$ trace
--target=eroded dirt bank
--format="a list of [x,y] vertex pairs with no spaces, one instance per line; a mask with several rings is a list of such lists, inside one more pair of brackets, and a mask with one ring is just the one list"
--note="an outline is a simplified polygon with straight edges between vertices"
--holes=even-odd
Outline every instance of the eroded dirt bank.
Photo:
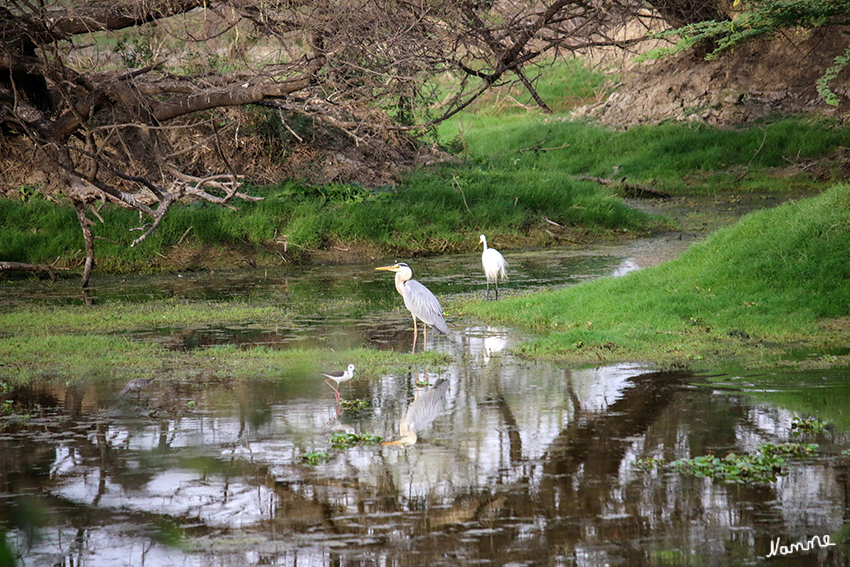
[[739,47],[711,61],[692,52],[664,59],[626,64],[621,84],[606,101],[581,108],[576,114],[595,117],[605,124],[616,126],[676,120],[700,121],[715,126],[743,124],[759,118],[775,115],[813,114],[846,120],[850,115],[849,71],[845,69],[828,85],[841,99],[839,106],[831,106],[819,97],[815,83],[833,63],[836,57],[844,54],[848,41],[845,28],[828,26],[812,31],[788,32],[771,40],[759,40]]

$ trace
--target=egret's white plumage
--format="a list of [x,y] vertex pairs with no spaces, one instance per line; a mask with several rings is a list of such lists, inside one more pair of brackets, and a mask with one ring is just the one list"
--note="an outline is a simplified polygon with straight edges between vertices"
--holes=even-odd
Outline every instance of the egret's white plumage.
[[335,371],[321,372],[326,378],[325,382],[335,391],[337,402],[340,398],[340,394],[337,388],[332,385],[328,380],[334,380],[337,384],[338,387],[340,383],[350,380],[354,376],[355,364],[349,364],[345,371]]
[[395,285],[398,292],[403,298],[406,307],[413,317],[414,327],[414,334],[413,351],[415,347],[418,333],[417,324],[417,318],[423,322],[423,351],[427,349],[427,328],[426,324],[432,326],[438,333],[447,334],[448,328],[444,319],[441,306],[435,295],[422,284],[414,279],[412,269],[405,263],[398,263],[394,265],[379,267],[375,270],[395,271]]
[[488,248],[486,237],[482,234],[479,242],[483,244],[482,263],[487,282],[487,295],[489,298],[489,285],[492,280],[495,284],[495,290],[496,299],[498,299],[498,282],[500,278],[504,280],[508,279],[506,270],[508,265],[501,253],[497,250],[492,248]]

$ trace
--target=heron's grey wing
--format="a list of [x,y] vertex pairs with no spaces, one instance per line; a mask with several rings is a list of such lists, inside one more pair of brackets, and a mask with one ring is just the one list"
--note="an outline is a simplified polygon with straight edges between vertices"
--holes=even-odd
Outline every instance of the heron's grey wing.
[[440,304],[435,295],[423,285],[415,280],[408,280],[404,285],[402,294],[405,304],[408,309],[414,316],[433,327],[439,332],[446,334],[448,333],[448,328],[445,322]]
[[432,388],[421,393],[411,404],[406,414],[407,426],[411,431],[417,432],[423,429],[436,419],[440,412],[444,409],[446,402],[446,395],[448,390],[449,384],[448,380],[439,379]]

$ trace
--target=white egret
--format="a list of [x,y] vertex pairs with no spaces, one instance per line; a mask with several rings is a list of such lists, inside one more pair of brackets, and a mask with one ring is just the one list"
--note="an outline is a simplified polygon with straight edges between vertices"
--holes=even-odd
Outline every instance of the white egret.
[[492,248],[488,248],[486,237],[482,233],[479,242],[483,244],[482,263],[487,282],[487,297],[489,297],[489,285],[492,280],[495,284],[495,296],[498,300],[498,282],[499,278],[506,280],[508,279],[506,270],[508,265],[501,253],[497,250]]
[[448,328],[444,319],[441,306],[435,295],[422,284],[414,279],[412,269],[405,263],[397,263],[390,266],[379,267],[375,269],[395,272],[395,285],[397,290],[402,296],[406,307],[413,317],[414,329],[413,351],[415,352],[416,341],[418,336],[417,319],[423,321],[423,351],[427,350],[427,325],[432,326],[438,333],[447,334]]

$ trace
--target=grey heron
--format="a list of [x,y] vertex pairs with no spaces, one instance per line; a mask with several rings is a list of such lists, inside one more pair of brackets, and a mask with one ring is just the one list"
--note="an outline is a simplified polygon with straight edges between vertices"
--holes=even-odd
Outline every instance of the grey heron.
[[328,381],[332,380],[336,382],[338,387],[340,383],[350,380],[354,376],[355,364],[349,364],[345,371],[333,371],[321,372],[326,378],[325,383],[329,385],[335,392],[337,402],[339,402],[340,398],[339,390]]
[[423,351],[427,350],[427,325],[432,326],[438,333],[447,334],[448,328],[444,319],[441,306],[435,295],[425,286],[412,278],[413,274],[412,269],[405,263],[397,263],[390,266],[379,267],[375,270],[395,271],[395,287],[402,296],[406,307],[413,317],[414,329],[413,351],[415,352],[416,341],[418,336],[417,319],[423,322]]
[[498,298],[498,282],[499,278],[507,281],[507,276],[506,269],[508,265],[501,253],[497,250],[492,248],[488,248],[486,237],[482,233],[479,242],[483,244],[482,263],[487,282],[487,295],[489,298],[489,285],[491,281],[495,282],[495,294],[497,300]]

